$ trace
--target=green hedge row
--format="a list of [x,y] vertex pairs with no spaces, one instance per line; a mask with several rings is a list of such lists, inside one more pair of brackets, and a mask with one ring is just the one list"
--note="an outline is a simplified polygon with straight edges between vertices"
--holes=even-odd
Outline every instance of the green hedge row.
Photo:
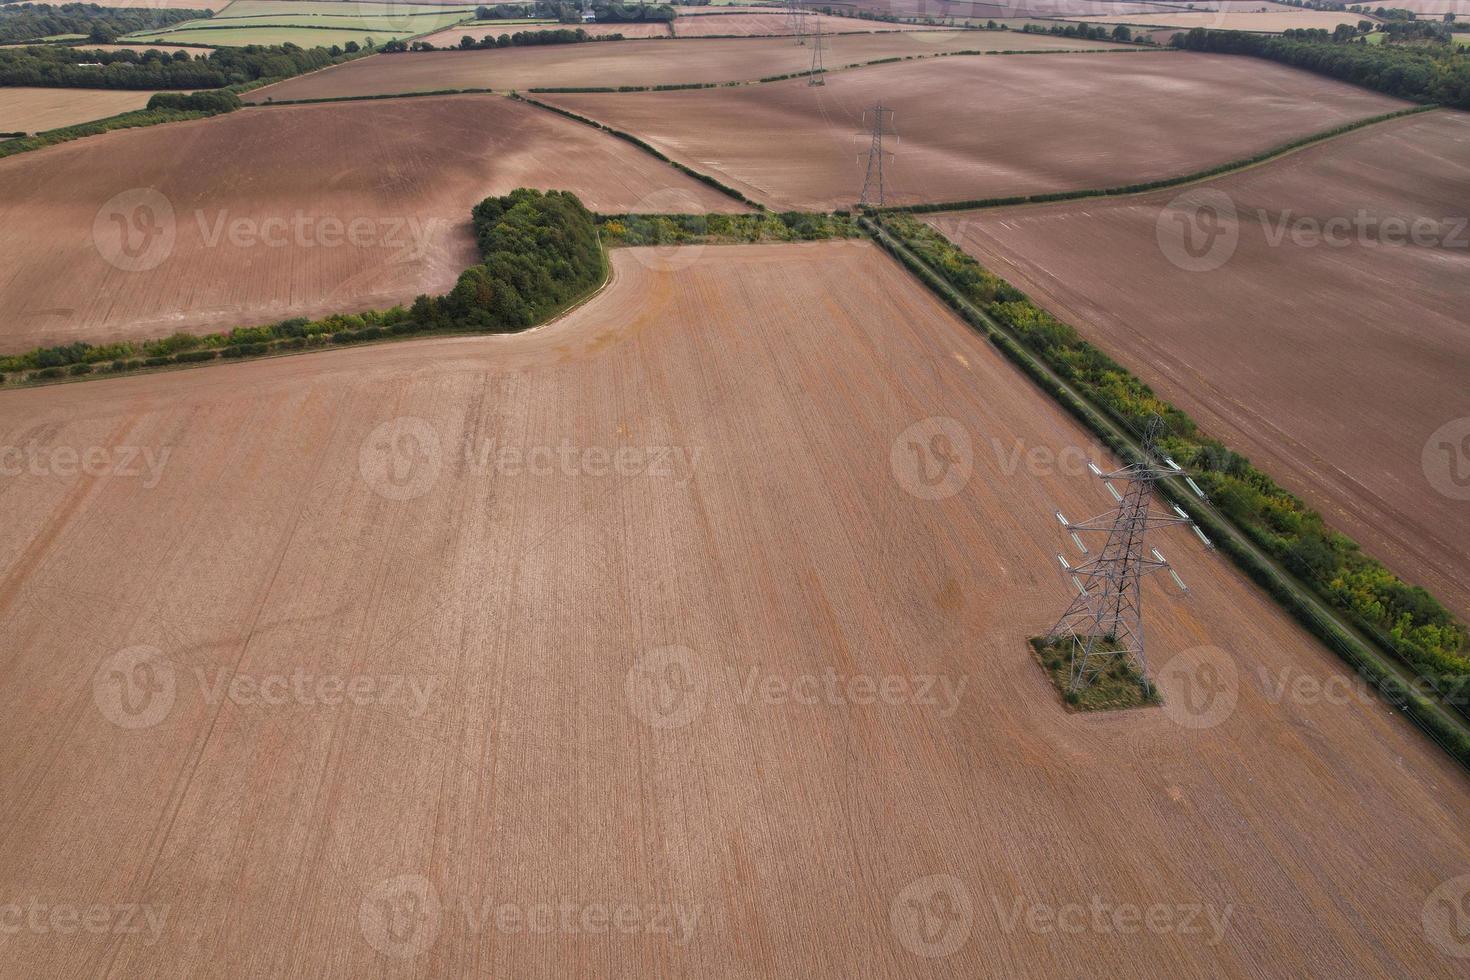
[[[1470,767],[1470,739],[1463,728],[1446,719],[1433,703],[1394,673],[1361,641],[1318,612],[1274,566],[1238,542],[1233,530],[1191,495],[1161,481],[1159,490],[1190,514],[1215,543],[1304,626],[1341,657],[1463,765]],[[895,257],[966,322],[983,335],[1122,460],[1133,462],[1137,454],[1116,432],[1115,424],[1130,428],[1131,422],[1119,417],[1105,401],[1096,409],[1057,381],[1058,375],[1085,391],[1088,387],[1064,370],[1042,366],[1051,359],[1040,350],[1022,344],[975,309],[990,305],[969,299],[973,290],[961,288],[926,262],[936,242],[920,242],[904,233],[919,223],[911,218],[896,216],[879,222],[859,220],[881,246]],[[1438,688],[1452,706],[1463,713],[1466,689],[1463,685]],[[959,266],[979,265],[936,232],[920,225],[958,256],[953,259]],[[1160,401],[1154,407],[1168,410],[1172,422],[1183,415]],[[1344,610],[1351,621],[1361,621],[1355,612]],[[980,271],[998,286],[1004,281]],[[1330,605],[1338,605],[1329,594],[1321,596]],[[1387,643],[1390,652],[1399,653],[1394,644]],[[1177,452],[1177,441],[1169,450]]]
[[1154,414],[1164,419],[1168,433],[1162,447],[1175,459],[1192,470],[1215,504],[1261,548],[1411,667],[1463,711],[1470,694],[1470,633],[1424,589],[1406,584],[1349,539],[1331,530],[1317,513],[1243,458],[1201,431],[1185,413],[1159,398],[1150,388],[1064,323],[1056,320],[1005,281],[987,271],[938,232],[908,215],[893,215],[883,224],[970,302],[1010,330],[1052,370],[1085,393],[1119,425],[1138,432]]
[[761,212],[752,214],[632,214],[598,215],[597,219],[603,242],[607,247],[632,246],[809,241],[861,237],[864,233],[849,214],[841,212],[831,214],[806,212]]

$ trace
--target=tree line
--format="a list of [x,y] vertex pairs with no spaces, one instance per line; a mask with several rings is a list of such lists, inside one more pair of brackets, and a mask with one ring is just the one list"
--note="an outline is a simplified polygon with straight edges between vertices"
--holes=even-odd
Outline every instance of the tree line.
[[213,16],[208,10],[120,8],[105,8],[94,4],[74,3],[58,6],[25,3],[0,6],[0,45],[66,34],[86,35],[92,43],[110,43],[119,36],[136,31],[159,30],[184,21]]
[[169,54],[153,50],[101,52],[48,45],[0,49],[0,86],[69,87],[104,89],[209,89],[249,83],[268,78],[285,78],[338,63],[362,50],[355,41],[340,47],[304,49],[293,44],[220,48],[193,57],[182,51]]
[[1470,57],[1457,48],[1341,43],[1296,37],[1260,35],[1197,28],[1175,36],[1170,44],[1184,50],[1256,56],[1356,84],[1387,94],[1417,102],[1429,102],[1470,109]]

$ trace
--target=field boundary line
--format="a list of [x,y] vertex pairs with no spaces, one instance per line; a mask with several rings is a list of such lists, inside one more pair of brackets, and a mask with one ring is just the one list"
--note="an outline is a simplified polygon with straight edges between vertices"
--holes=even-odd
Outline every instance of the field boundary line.
[[[1256,583],[1292,617],[1375,688],[1385,701],[1407,716],[1427,736],[1470,774],[1470,721],[1413,685],[1415,678],[1408,665],[1346,615],[1331,608],[1317,593],[1253,542],[1249,534],[1234,521],[1181,486],[1181,476],[1159,481],[1159,492],[1171,502],[1183,508],[1197,524],[1208,529],[1216,543],[1246,577]],[[1090,398],[1034,354],[1011,330],[962,295],[910,247],[866,215],[858,220],[877,243],[971,327],[983,335],[1042,390],[1125,460],[1143,459],[1140,440]]]
[[1416,106],[1368,117],[1299,138],[1246,158],[1241,158],[1191,173],[1144,183],[1107,188],[1004,197],[871,208],[875,214],[926,214],[1033,206],[1092,198],[1137,196],[1159,190],[1196,184],[1248,170],[1363,129],[1409,116],[1443,109],[1438,103]]

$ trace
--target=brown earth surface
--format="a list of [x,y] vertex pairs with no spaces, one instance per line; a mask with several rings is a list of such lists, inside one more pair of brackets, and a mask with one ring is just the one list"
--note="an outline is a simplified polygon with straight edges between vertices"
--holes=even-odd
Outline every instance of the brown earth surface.
[[1127,24],[1190,29],[1197,27],[1218,30],[1236,30],[1257,33],[1279,33],[1292,29],[1322,29],[1330,32],[1339,24],[1355,25],[1364,18],[1357,13],[1307,10],[1293,10],[1288,8],[1264,13],[1231,9],[1195,12],[1178,12],[1119,14],[1083,18],[1086,22],[1094,24]]
[[[1147,52],[1091,55],[950,57],[836,73],[821,87],[801,79],[746,88],[652,93],[547,95],[546,100],[643,138],[672,158],[717,177],[763,203],[784,208],[828,208],[853,205],[862,186],[869,140],[864,135],[864,109],[879,100],[896,110],[893,124],[899,135],[887,168],[887,203],[939,202],[1115,186],[1180,175],[1253,154],[1351,120],[1403,108],[1407,103],[1295,69],[1234,56]],[[934,98],[934,92],[967,93],[974,97]],[[1232,93],[1228,110],[1219,103],[1222,90]]]
[[992,19],[1075,16],[1157,10],[1167,6],[1185,7],[1185,3],[1171,5],[1125,0],[999,0],[995,2],[974,2],[942,0],[857,0],[853,2],[832,3],[833,8],[844,7],[903,18],[931,18]]
[[0,91],[0,132],[20,132],[33,133],[64,127],[144,108],[154,92],[149,91],[58,88],[2,87]]
[[[764,77],[807,71],[811,66],[811,49],[782,38],[718,39],[695,40],[646,40],[378,56],[351,62],[254,90],[243,98],[257,102],[476,88],[525,91],[530,88],[640,86],[751,81]],[[922,56],[962,50],[1061,50],[1117,47],[1007,32],[924,31],[852,35],[827,39],[824,57],[829,68],[893,57]]]
[[[679,37],[718,37],[727,35],[754,36],[790,35],[794,33],[788,25],[786,14],[780,10],[769,12],[724,14],[720,13],[678,17],[674,23],[674,34]],[[821,29],[828,33],[885,31],[919,29],[917,26],[885,23],[860,19],[829,16],[820,16]],[[805,31],[815,31],[817,14],[808,16]]]
[[[1462,616],[1470,619],[1470,490],[1459,486],[1432,444],[1440,427],[1461,418],[1470,427],[1470,243],[1464,189],[1470,185],[1470,114],[1441,111],[1373,126],[1251,170],[1189,189],[1128,198],[936,216],[931,220],[981,261],[1102,346],[1211,431],[1264,468],[1409,581],[1428,588]],[[1183,224],[1198,209],[1201,218],[1193,253],[1181,253]],[[1208,253],[1205,222],[1217,223],[1219,251]],[[1170,260],[1182,254],[1200,259],[1200,271],[1189,271]],[[1463,452],[1461,480],[1470,479],[1469,442]],[[1416,245],[1391,222],[1400,222],[1421,239]]]
[[[523,186],[574,191],[594,211],[741,211],[741,205],[628,144],[573,121],[499,96],[453,96],[330,105],[253,109],[211,119],[112,133],[0,160],[0,246],[8,258],[0,272],[0,352],[66,342],[151,338],[184,329],[195,332],[411,302],[417,294],[445,292],[475,257],[468,213],[478,200]],[[120,221],[131,221],[125,246]]]
[[[1378,702],[1277,693],[1340,677],[1342,665],[1180,527],[1156,540],[1194,590],[1187,600],[1147,585],[1150,641],[1166,707],[1097,715],[1068,714],[1024,646],[1067,602],[1054,507],[1080,517],[1112,502],[1081,465],[1086,439],[1074,423],[870,244],[712,248],[693,261],[620,250],[607,292],[559,323],[523,336],[418,342],[0,394],[0,442],[43,462],[1,480],[0,608],[5,684],[0,686],[0,896],[42,925],[6,936],[6,970],[22,976],[191,975],[610,977],[1463,976],[1441,883],[1470,871],[1470,778]],[[133,930],[50,931],[53,910],[136,907]],[[934,417],[952,418],[948,447],[908,427]],[[77,476],[64,453],[96,448],[106,461]]]

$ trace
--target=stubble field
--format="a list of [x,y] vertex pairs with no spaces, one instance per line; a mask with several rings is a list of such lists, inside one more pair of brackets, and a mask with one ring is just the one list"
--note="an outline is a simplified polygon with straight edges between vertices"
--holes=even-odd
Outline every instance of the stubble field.
[[[1068,599],[1052,555],[1064,544],[1051,510],[1088,514],[1112,502],[1082,467],[1009,462],[1015,453],[1086,446],[1076,426],[872,245],[713,248],[695,260],[620,250],[608,291],[561,322],[523,336],[414,343],[0,395],[0,442],[58,462],[60,449],[143,447],[164,463],[148,476],[47,471],[6,479],[0,594],[6,684],[0,687],[1,893],[61,904],[133,903],[155,915],[156,931],[10,936],[6,958],[19,973],[137,976],[157,972],[361,975],[904,977],[1111,974],[1245,976],[1457,975],[1422,930],[1421,911],[1440,881],[1470,869],[1469,787],[1447,759],[1382,705],[1272,697],[1278,681],[1336,676],[1341,666],[1181,528],[1157,540],[1195,591],[1186,601],[1149,584],[1152,654],[1169,707],[1101,717],[1067,714],[1023,645]],[[1095,907],[1152,912],[1149,926],[1056,928]],[[566,447],[573,462],[509,468],[502,453]],[[966,437],[942,448],[908,427],[939,415]],[[633,908],[627,927],[588,928],[584,909]]]
[[[546,100],[641,137],[678,161],[716,176],[762,203],[781,208],[851,207],[862,186],[867,148],[863,110],[880,100],[897,111],[892,123],[899,136],[888,170],[887,204],[934,202],[1115,186],[1184,174],[1249,155],[1345,122],[1403,108],[1408,104],[1352,86],[1267,63],[1227,56],[1162,53],[955,57],[867,68],[831,75],[824,86],[810,86],[802,79],[747,88],[653,93],[547,95]],[[935,91],[983,91],[984,99],[936,99]],[[1221,106],[1222,91],[1231,92],[1228,109]]]
[[[593,210],[732,211],[739,204],[627,144],[555,115],[499,96],[456,96],[331,105],[253,109],[207,120],[109,134],[0,160],[0,184],[12,191],[0,199],[0,242],[13,261],[0,276],[0,350],[13,353],[41,344],[144,338],[395,305],[447,289],[475,257],[468,212],[482,198],[524,186],[574,190]],[[117,222],[143,220],[123,238]]]
[[32,133],[73,125],[143,108],[154,93],[150,91],[54,88],[0,87],[0,132],[21,132]]
[[[935,216],[930,222],[1059,317],[1069,321],[1237,449],[1246,454],[1410,581],[1423,585],[1463,616],[1470,615],[1470,516],[1452,471],[1440,474],[1434,433],[1458,417],[1470,416],[1470,242],[1463,190],[1470,182],[1470,115],[1445,110],[1373,126],[1245,172],[1188,189],[1138,197]],[[1225,237],[1195,239],[1193,252],[1183,252],[1182,221],[1193,218]]]

